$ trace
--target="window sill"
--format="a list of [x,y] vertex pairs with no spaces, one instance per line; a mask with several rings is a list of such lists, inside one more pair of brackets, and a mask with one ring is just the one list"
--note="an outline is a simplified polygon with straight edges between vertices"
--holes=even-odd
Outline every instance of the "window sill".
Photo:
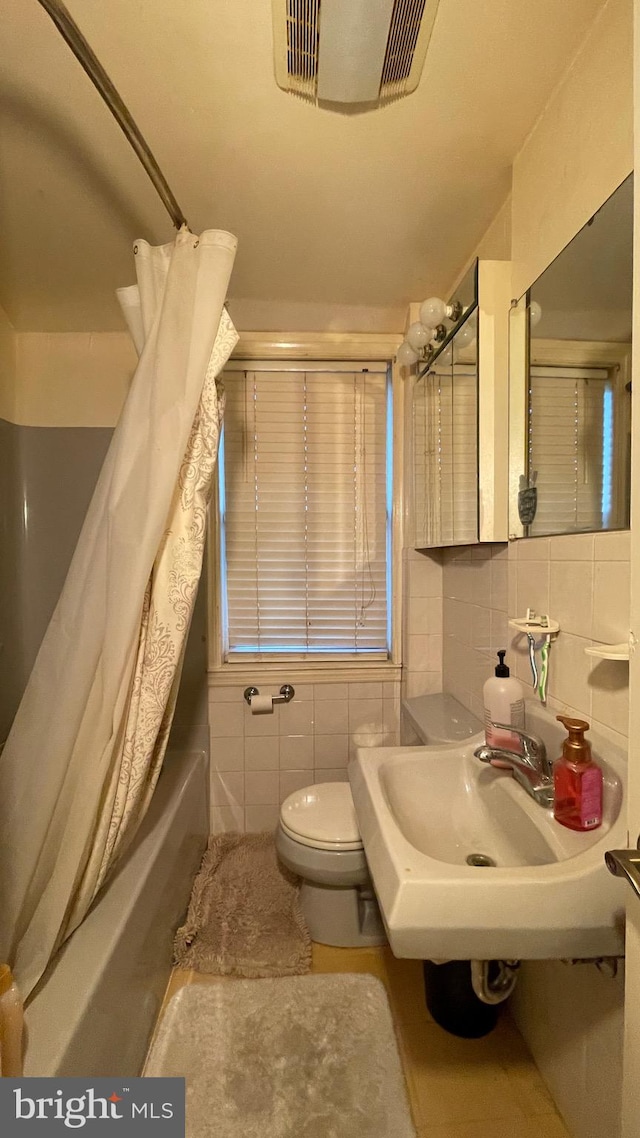
[[295,684],[314,683],[401,681],[401,665],[392,661],[377,660],[369,663],[357,662],[321,662],[292,660],[293,661],[226,663],[208,670],[208,687],[251,685],[257,677],[272,678],[274,682]]

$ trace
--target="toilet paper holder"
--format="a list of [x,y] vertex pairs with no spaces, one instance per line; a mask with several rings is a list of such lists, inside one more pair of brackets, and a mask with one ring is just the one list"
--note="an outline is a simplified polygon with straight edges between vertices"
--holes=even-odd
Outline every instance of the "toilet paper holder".
[[[295,690],[291,684],[285,684],[281,686],[279,693],[271,697],[273,703],[287,703],[291,701],[295,694]],[[250,707],[252,697],[260,694],[259,689],[253,685],[244,689],[244,698]]]

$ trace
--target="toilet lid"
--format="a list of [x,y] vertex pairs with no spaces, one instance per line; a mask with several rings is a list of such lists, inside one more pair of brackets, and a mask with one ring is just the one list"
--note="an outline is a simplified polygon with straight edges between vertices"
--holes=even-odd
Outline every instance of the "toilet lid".
[[303,843],[313,844],[317,842],[323,843],[323,848],[339,848],[354,849],[363,848],[350,787],[346,781],[313,785],[295,792],[284,801],[281,808],[281,819],[283,826],[290,835]]

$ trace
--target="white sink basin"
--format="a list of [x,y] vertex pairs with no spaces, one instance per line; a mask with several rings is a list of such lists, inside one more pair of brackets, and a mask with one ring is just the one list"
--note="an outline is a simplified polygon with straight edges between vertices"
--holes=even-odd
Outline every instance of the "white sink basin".
[[[394,953],[399,956],[437,959],[538,958],[587,957],[620,954],[623,950],[624,885],[609,874],[603,861],[604,849],[628,845],[622,803],[626,769],[624,753],[590,733],[594,756],[605,772],[603,826],[588,833],[576,833],[555,822],[551,811],[539,806],[509,774],[484,765],[472,755],[482,735],[463,746],[360,749],[349,769],[355,805],[369,865]],[[527,704],[527,729],[545,739],[551,757],[559,755],[564,732],[553,716],[536,705]],[[487,864],[468,864],[475,859]]]

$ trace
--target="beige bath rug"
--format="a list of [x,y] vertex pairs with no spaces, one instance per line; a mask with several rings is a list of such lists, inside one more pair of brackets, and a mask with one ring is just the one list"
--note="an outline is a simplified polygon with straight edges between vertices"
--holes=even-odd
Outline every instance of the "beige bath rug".
[[386,994],[379,980],[367,975],[338,974],[186,986],[173,997],[164,1013],[145,1068],[145,1076],[178,1076],[186,1078],[186,1138],[415,1138]]
[[309,971],[311,959],[310,936],[299,905],[299,880],[277,862],[273,833],[256,834],[222,834],[211,838],[199,872],[195,880],[185,923],[177,932],[174,944],[174,957],[178,966],[204,972],[252,978],[300,975]]

